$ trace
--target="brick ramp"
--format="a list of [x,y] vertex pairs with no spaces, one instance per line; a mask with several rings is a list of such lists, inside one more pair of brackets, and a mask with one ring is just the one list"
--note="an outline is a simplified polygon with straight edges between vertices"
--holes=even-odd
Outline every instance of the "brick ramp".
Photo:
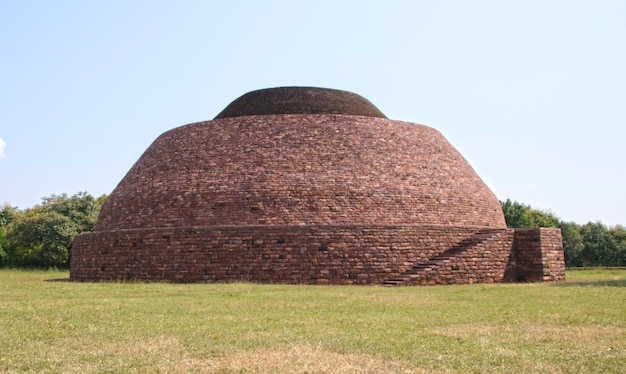
[[506,229],[487,229],[478,231],[473,235],[455,246],[443,252],[427,261],[414,266],[396,277],[385,280],[381,283],[386,286],[397,286],[422,285],[477,283],[498,281],[497,276],[487,273],[474,271],[489,257],[490,253],[488,247],[490,243],[498,241]]

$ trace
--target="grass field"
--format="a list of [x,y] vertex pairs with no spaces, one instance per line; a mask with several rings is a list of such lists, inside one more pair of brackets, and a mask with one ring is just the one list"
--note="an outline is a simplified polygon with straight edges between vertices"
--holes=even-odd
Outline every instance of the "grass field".
[[0,372],[131,372],[302,373],[486,372],[509,373],[622,373],[626,372],[626,270],[569,271],[566,284],[503,284],[390,288],[375,286],[308,286],[244,284],[70,283],[67,272],[0,270]]

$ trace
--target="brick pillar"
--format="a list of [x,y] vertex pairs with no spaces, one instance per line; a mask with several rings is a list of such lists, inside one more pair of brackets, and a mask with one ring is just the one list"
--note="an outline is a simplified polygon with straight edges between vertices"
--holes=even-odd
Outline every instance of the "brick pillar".
[[565,280],[565,267],[561,233],[561,229],[549,228],[536,228],[532,229],[515,229],[514,254],[516,261],[515,276],[515,280],[535,282],[542,281],[561,281]]

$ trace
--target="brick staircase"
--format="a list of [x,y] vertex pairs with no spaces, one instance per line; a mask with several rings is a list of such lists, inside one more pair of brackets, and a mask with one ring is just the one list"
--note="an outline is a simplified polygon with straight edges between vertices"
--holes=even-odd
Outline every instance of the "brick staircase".
[[475,283],[495,280],[476,273],[472,268],[480,267],[484,261],[486,245],[491,241],[498,240],[501,235],[507,230],[505,229],[485,229],[478,231],[470,237],[462,241],[455,246],[443,252],[427,261],[414,266],[409,269],[405,272],[393,278],[388,279],[382,282],[383,285],[388,286],[425,285],[444,284]]

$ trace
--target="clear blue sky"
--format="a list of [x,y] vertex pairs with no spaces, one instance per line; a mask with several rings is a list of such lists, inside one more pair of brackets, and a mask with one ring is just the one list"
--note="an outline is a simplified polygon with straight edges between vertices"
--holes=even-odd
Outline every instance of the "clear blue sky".
[[626,1],[211,1],[62,1],[0,1],[0,200],[23,209],[38,204],[45,195],[86,191],[94,195],[109,194],[150,143],[166,130],[188,123],[212,119],[230,102],[250,90],[287,85],[315,86],[349,90],[368,98],[390,118],[428,125],[437,129],[461,152],[501,200],[508,198],[554,213],[566,220],[581,223],[598,220],[608,225],[626,224]]

